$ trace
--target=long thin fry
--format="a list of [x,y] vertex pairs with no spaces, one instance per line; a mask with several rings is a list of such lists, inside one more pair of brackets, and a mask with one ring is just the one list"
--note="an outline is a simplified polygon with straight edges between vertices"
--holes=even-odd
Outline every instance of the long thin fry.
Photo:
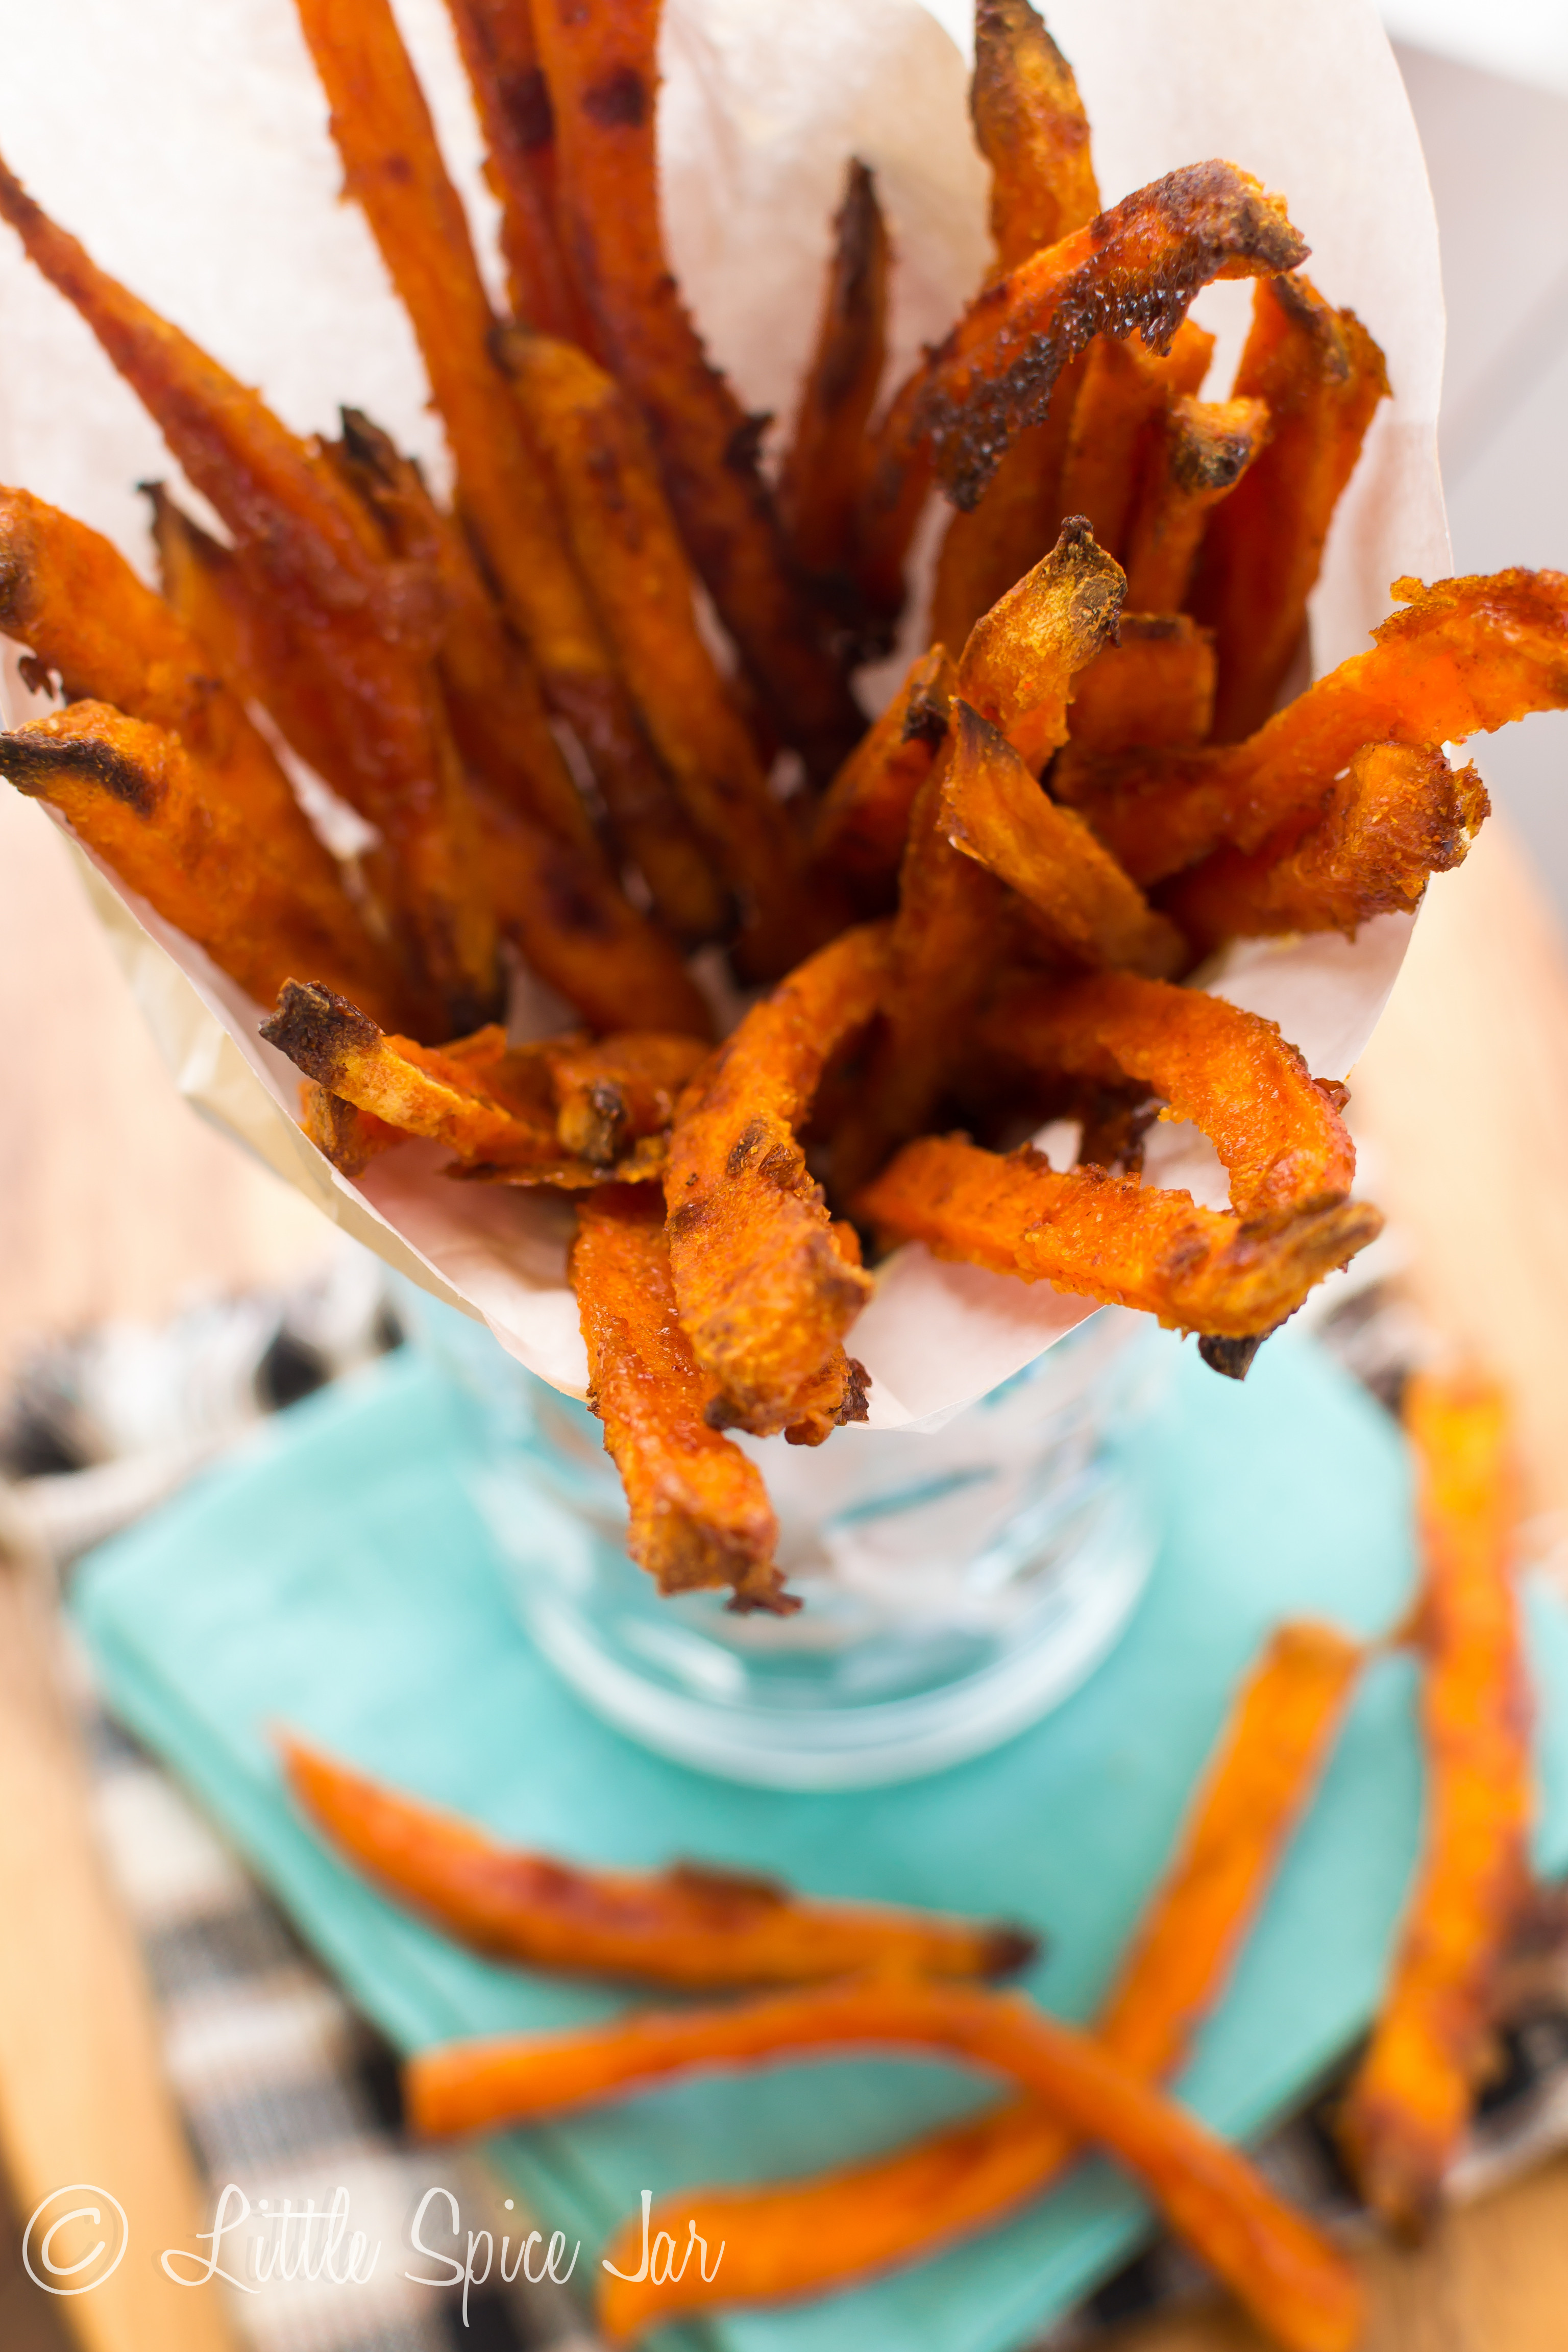
[[782,533],[756,467],[758,430],[706,356],[662,249],[655,141],[658,0],[604,0],[592,10],[542,6],[534,21],[554,108],[563,226],[570,259],[596,320],[605,355],[640,404],[685,541],[782,740],[798,745],[811,772],[826,782],[861,732],[859,715],[789,562]]
[[1382,2011],[1341,2114],[1340,2135],[1367,2202],[1402,2234],[1420,2234],[1434,2215],[1489,2055],[1493,1990],[1500,1966],[1530,1891],[1529,1832],[1533,1806],[1531,1748],[1531,1705],[1512,1576],[1517,1497],[1507,1401],[1492,1382],[1475,1377],[1416,1376],[1407,1392],[1404,1415],[1415,1458],[1424,1580],[1417,1623],[1424,1674],[1422,1713],[1428,1781],[1423,1853]]
[[991,170],[990,221],[998,272],[1008,272],[1037,252],[1086,226],[1101,209],[1091,157],[1089,124],[1071,69],[1028,0],[977,0],[974,28],[975,58],[969,103],[978,144]]
[[1197,394],[1210,365],[1215,338],[1189,318],[1183,320],[1165,352],[1150,350],[1139,337],[1099,339],[1087,353],[1064,459],[1061,490],[1064,510],[1085,514],[1100,544],[1117,556],[1124,556],[1141,479],[1173,400]]
[[864,912],[879,914],[890,908],[916,798],[946,735],[955,675],[943,646],[937,645],[915,660],[899,690],[835,778],[817,812],[810,838],[813,861],[824,873],[845,877],[865,902]]
[[838,2048],[939,2048],[1009,2076],[1051,2105],[1065,2125],[1111,2154],[1136,2175],[1175,2229],[1281,2343],[1302,2352],[1351,2352],[1362,2322],[1361,2294],[1354,2273],[1310,2221],[1283,2202],[1245,2159],[1088,2038],[1017,1997],[889,1974],[690,2013],[648,2013],[588,2032],[458,2046],[416,2056],[405,2074],[409,2113],[417,2131],[438,2133],[547,2114],[699,2066],[730,2065]]
[[1146,469],[1140,498],[1131,523],[1126,558],[1128,603],[1133,609],[1151,613],[1173,612],[1183,604],[1205,523],[1212,509],[1233,491],[1267,443],[1269,415],[1265,403],[1251,398],[1206,403],[1182,396],[1170,403],[1163,442]]
[[1215,666],[1211,638],[1184,614],[1124,612],[1119,618],[1117,644],[1106,647],[1075,677],[1068,719],[1069,739],[1085,751],[1107,754],[1140,745],[1172,746],[1201,743],[1209,735],[1214,705]]
[[1068,505],[1064,488],[1064,471],[1075,405],[1088,361],[1084,355],[1068,362],[1058,380],[1046,420],[1023,429],[1002,457],[976,508],[950,513],[939,552],[931,599],[931,633],[933,642],[962,646],[985,613],[1048,551],[1058,537]]
[[[650,2231],[684,2229],[689,2215],[710,2247],[726,2246],[723,2266],[704,2277],[698,2264],[637,2280],[629,2225],[606,2250],[620,2277],[601,2276],[598,2318],[613,2342],[627,2342],[651,2326],[700,2311],[800,2300],[936,2249],[996,2220],[1058,2178],[1079,2150],[1074,2134],[1047,2106],[1026,2098],[868,2161],[803,2179],[740,2189],[684,2189],[653,2205]],[[1134,2073],[1151,2081],[1175,2071],[1223,1987],[1287,1843],[1314,1790],[1356,1681],[1362,1652],[1331,1627],[1300,1622],[1280,1627],[1241,1685],[1170,1864],[1099,2012],[1094,2037]]]
[[841,610],[852,586],[853,539],[864,463],[865,441],[884,369],[890,257],[888,234],[870,169],[856,158],[848,165],[845,194],[837,216],[823,317],[780,472],[777,495],[780,518],[798,564]]
[[1120,567],[1099,547],[1082,517],[1066,519],[1055,548],[976,624],[958,662],[958,690],[973,709],[997,727],[1037,772],[1068,734],[1068,710],[1076,676],[1112,640],[1126,586]]

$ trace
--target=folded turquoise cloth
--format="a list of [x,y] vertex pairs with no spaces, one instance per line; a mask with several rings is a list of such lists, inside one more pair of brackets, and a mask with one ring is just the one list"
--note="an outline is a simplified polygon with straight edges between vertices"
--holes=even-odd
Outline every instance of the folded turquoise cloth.
[[[1395,1622],[1413,1580],[1405,1462],[1392,1423],[1309,1343],[1285,1335],[1266,1349],[1245,1389],[1215,1379],[1185,1349],[1148,1465],[1164,1530],[1161,1558],[1128,1633],[1090,1680],[1049,1719],[994,1755],[916,1785],[831,1796],[779,1794],[713,1781],[645,1755],[587,1715],[532,1652],[512,1611],[504,1570],[468,1494],[472,1434],[465,1406],[437,1370],[411,1352],[286,1414],[153,1520],[102,1549],[80,1570],[74,1606],[111,1705],[217,1818],[365,2012],[405,2051],[458,2033],[561,2025],[624,2005],[617,1993],[473,1959],[373,1894],[316,1843],[282,1792],[265,1727],[286,1720],[365,1768],[527,1844],[603,1864],[651,1866],[679,1855],[780,1873],[805,1889],[1021,1918],[1051,1939],[1028,1988],[1063,2016],[1088,2015],[1158,1872],[1237,1679],[1275,1621],[1310,1612],[1371,1634]],[[1253,2135],[1298,2101],[1371,2014],[1416,1845],[1420,1790],[1409,1661],[1394,1655],[1367,1673],[1324,1784],[1178,2089],[1198,2112],[1230,2135]],[[651,2189],[777,2176],[848,2161],[991,2100],[995,2088],[945,2064],[863,2061],[703,2079],[494,2144],[499,2165],[550,2221],[584,2242],[577,2283],[588,2281],[605,2234]],[[1138,2193],[1098,2160],[1005,2226],[860,2291],[794,2310],[742,2315],[657,2339],[737,2352],[859,2352],[870,2342],[914,2352],[1005,2352],[1088,2291],[1133,2248],[1148,2221]],[[1540,1706],[1538,1864],[1548,1874],[1568,1868],[1568,1613],[1544,1587],[1531,1588],[1528,1613]]]

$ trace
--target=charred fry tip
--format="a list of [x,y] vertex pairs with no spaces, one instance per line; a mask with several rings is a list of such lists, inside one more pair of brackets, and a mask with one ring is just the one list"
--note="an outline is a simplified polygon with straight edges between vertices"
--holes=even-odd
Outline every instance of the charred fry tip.
[[281,991],[275,1013],[260,1025],[259,1035],[286,1055],[304,1074],[331,1092],[349,1051],[365,1051],[378,1045],[382,1033],[375,1023],[346,998],[320,984],[289,981]]
[[1247,1338],[1231,1339],[1211,1334],[1198,1336],[1198,1352],[1203,1361],[1216,1373],[1238,1382],[1246,1380],[1259,1349],[1271,1332],[1261,1332]]
[[49,722],[40,721],[15,732],[0,734],[0,772],[26,797],[43,797],[62,779],[76,779],[97,786],[141,816],[151,815],[158,798],[156,780],[147,768],[123,755],[110,743],[87,736],[55,736],[44,731]]

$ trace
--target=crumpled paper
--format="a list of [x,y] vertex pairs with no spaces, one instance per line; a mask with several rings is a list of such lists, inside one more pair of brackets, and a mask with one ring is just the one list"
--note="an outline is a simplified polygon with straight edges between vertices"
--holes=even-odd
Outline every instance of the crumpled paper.
[[[374,414],[444,482],[447,462],[413,345],[362,220],[342,204],[322,100],[287,0],[228,0],[220,13],[181,0],[57,0],[8,26],[7,159],[95,255],[263,391],[296,430],[332,430],[340,400]],[[1313,250],[1308,270],[1329,299],[1354,307],[1384,347],[1393,383],[1337,519],[1310,615],[1316,674],[1362,647],[1401,573],[1440,576],[1451,567],[1435,445],[1444,329],[1436,226],[1414,121],[1370,0],[1053,0],[1048,20],[1084,91],[1106,201],[1185,163],[1222,154],[1282,192]],[[984,271],[985,176],[968,131],[965,0],[667,0],[660,121],[666,226],[675,266],[714,353],[749,405],[788,416],[815,327],[832,213],[851,152],[875,167],[898,253],[891,333],[895,373],[945,328]],[[587,1370],[563,1264],[570,1214],[562,1202],[446,1182],[432,1149],[401,1148],[349,1184],[295,1125],[298,1074],[256,1034],[257,1009],[197,950],[79,849],[90,896],[176,1083],[195,1106],[401,1271],[486,1322],[510,1354],[559,1388],[582,1394]],[[33,488],[109,532],[144,572],[150,560],[135,481],[175,473],[158,436],[73,314],[0,235],[0,313],[8,321],[0,385],[0,478]],[[1091,1311],[1086,1302],[906,1249],[886,1265],[852,1341],[872,1375],[872,1427],[934,1427],[1027,1362]],[[1210,985],[1279,1023],[1321,1076],[1343,1076],[1369,1038],[1401,962],[1411,923],[1394,916],[1366,925],[1358,938],[1258,942],[1233,949]],[[479,174],[479,142],[439,0],[399,0],[398,10],[487,257],[494,211]],[[1189,1128],[1157,1129],[1151,1175],[1223,1201],[1212,1151]],[[1194,313],[1220,336],[1210,389],[1224,389],[1245,333],[1250,287],[1205,289]],[[39,712],[10,658],[0,676],[8,724]]]

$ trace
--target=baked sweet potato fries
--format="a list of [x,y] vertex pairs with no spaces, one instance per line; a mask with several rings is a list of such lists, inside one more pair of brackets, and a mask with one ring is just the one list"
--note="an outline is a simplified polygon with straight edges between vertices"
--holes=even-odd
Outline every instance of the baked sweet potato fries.
[[[1104,205],[1075,79],[1028,0],[978,0],[972,115],[991,180],[994,265],[963,312],[902,383],[885,381],[900,229],[865,162],[848,158],[809,366],[774,465],[689,312],[662,245],[657,159],[658,0],[448,0],[487,147],[512,316],[499,317],[390,0],[295,0],[346,175],[413,327],[453,461],[450,500],[360,411],[309,438],[100,266],[0,163],[0,215],[95,333],[224,527],[220,541],[166,485],[152,491],[160,597],[97,535],[20,489],[0,492],[0,618],[32,687],[65,701],[0,742],[0,766],[254,1000],[258,1024],[307,1078],[301,1124],[350,1182],[409,1135],[446,1149],[460,1181],[568,1192],[580,1219],[572,1259],[596,1407],[630,1497],[629,1549],[668,1591],[728,1587],[739,1607],[785,1607],[762,1477],[727,1429],[816,1445],[872,1406],[852,1328],[876,1282],[863,1252],[906,1243],[1150,1312],[1238,1376],[1263,1337],[1373,1235],[1333,1080],[1194,984],[1201,961],[1234,939],[1357,927],[1418,904],[1429,876],[1458,864],[1488,805],[1479,777],[1443,747],[1568,698],[1568,578],[1547,572],[1395,585],[1375,644],[1278,709],[1339,499],[1388,384],[1370,329],[1316,289],[1287,205],[1236,161],[1203,158]],[[904,610],[912,537],[938,487],[955,504],[902,687],[868,726],[851,674]],[[1204,1127],[1233,1177],[1226,1212],[1142,1182],[1132,1137],[1160,1109]],[[1253,325],[1234,383],[1210,383],[1214,339],[1186,313],[1201,287],[1253,280]],[[513,1046],[501,1027],[518,964],[569,1007],[571,1034]],[[359,855],[335,857],[294,794],[300,762],[362,820]],[[1022,1139],[1059,1118],[1081,1119],[1080,1164],[1053,1170]],[[731,984],[773,986],[710,1058]]]

